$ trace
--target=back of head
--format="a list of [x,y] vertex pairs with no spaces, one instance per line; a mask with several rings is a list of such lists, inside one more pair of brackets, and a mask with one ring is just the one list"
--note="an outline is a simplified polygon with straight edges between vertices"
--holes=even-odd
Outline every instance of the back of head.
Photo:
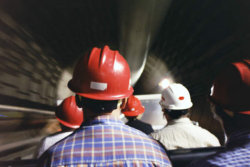
[[75,101],[75,96],[71,96],[67,98],[63,100],[63,101],[58,107],[56,110],[56,117],[59,122],[63,125],[69,128],[71,128],[75,129],[79,127],[83,121],[83,113],[82,109],[78,108]]
[[250,100],[249,102],[250,96],[250,70],[249,68],[250,64],[250,60],[244,60],[240,62],[236,62],[231,64],[221,71],[221,72],[215,79],[213,85],[211,89],[210,99],[216,104],[224,108],[239,114],[245,114],[250,115]]
[[128,99],[127,103],[124,109],[122,109],[122,112],[125,116],[130,117],[135,117],[143,113],[144,113],[145,110],[144,105],[143,107],[139,99],[133,95],[131,95]]
[[192,104],[190,95],[188,90],[182,84],[176,83],[172,83],[174,84],[170,84],[167,88],[162,91],[162,98],[160,102],[160,104],[163,109],[174,110],[183,110],[191,108],[193,104]]

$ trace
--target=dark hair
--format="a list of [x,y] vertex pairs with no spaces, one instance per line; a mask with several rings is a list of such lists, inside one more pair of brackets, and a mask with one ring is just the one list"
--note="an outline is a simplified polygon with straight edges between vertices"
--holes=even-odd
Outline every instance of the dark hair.
[[132,121],[136,120],[137,116],[125,116],[126,118],[129,122]]
[[188,111],[187,109],[183,110],[174,110],[164,109],[164,112],[169,115],[172,119],[177,119],[184,115],[185,115],[189,112]]
[[84,109],[84,108],[88,108],[89,109],[93,112],[98,113],[109,113],[113,111],[115,109],[117,109],[118,100],[106,101],[108,100],[96,100],[83,97],[81,96],[79,99],[79,95],[76,95],[76,102],[77,106]]

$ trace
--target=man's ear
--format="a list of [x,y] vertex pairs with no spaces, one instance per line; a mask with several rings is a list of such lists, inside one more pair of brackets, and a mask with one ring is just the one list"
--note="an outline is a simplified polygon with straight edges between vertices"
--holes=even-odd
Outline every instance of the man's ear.
[[122,99],[122,103],[120,107],[121,109],[121,110],[125,108],[127,103],[127,98],[123,98],[125,99]]
[[79,95],[75,95],[76,106],[77,104],[78,108],[82,108],[81,99],[79,98],[81,98]]

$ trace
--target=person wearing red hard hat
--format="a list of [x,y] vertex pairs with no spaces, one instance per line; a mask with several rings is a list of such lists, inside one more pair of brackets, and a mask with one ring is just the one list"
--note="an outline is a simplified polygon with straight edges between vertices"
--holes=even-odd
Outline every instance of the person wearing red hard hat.
[[177,83],[172,83],[167,88],[162,91],[162,98],[160,102],[162,109],[164,115],[168,122],[168,124],[162,129],[158,131],[151,133],[151,136],[162,143],[166,149],[170,150],[182,148],[192,148],[207,147],[220,146],[219,140],[211,133],[207,130],[201,127],[196,123],[190,120],[189,116],[189,109],[193,106],[191,99],[188,89],[181,84]]
[[79,128],[83,121],[83,112],[81,108],[78,108],[77,104],[76,106],[75,96],[71,96],[67,98],[63,100],[63,101],[59,106],[56,111],[56,117],[57,119],[63,127],[64,128],[76,129]]
[[48,150],[40,162],[40,166],[163,166],[165,167],[172,166],[163,148],[156,141],[149,137],[144,133],[126,125],[120,120],[121,109],[126,105],[127,98],[133,93],[133,89],[130,84],[130,71],[129,66],[121,54],[117,51],[111,50],[107,45],[102,48],[95,47],[81,58],[76,65],[73,74],[73,78],[69,81],[68,86],[76,95],[76,104],[84,110],[84,124],[68,137],[59,142]]
[[211,109],[215,117],[220,120],[223,126],[228,139],[223,150],[220,151],[211,156],[205,158],[197,162],[190,165],[191,166],[203,167],[212,166],[250,166],[250,59],[232,63],[224,68],[215,79],[212,86],[211,91],[210,97],[211,103]]
[[38,158],[49,148],[57,142],[66,137],[70,135],[75,129],[79,128],[83,121],[83,110],[77,107],[75,100],[75,96],[70,96],[63,100],[63,101],[56,109],[56,110],[55,114],[57,119],[60,123],[61,129],[61,131],[43,138],[39,145],[37,152],[35,153],[35,157]]
[[127,103],[124,109],[122,109],[122,113],[124,114],[128,121],[127,121],[126,125],[130,126],[139,130],[145,133],[145,134],[149,134],[154,131],[152,128],[152,127],[150,124],[143,122],[139,120],[142,116],[145,110],[144,105],[143,107],[139,99],[133,95],[131,95],[128,99]]

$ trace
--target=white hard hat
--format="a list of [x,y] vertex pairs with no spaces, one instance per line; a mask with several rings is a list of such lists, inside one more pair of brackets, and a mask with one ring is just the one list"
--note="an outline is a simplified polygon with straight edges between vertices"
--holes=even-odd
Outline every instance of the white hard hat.
[[160,102],[161,107],[165,109],[176,110],[180,110],[187,109],[191,108],[193,104],[192,104],[189,92],[182,84],[174,83],[172,84],[170,84],[167,88],[162,91],[162,98]]

